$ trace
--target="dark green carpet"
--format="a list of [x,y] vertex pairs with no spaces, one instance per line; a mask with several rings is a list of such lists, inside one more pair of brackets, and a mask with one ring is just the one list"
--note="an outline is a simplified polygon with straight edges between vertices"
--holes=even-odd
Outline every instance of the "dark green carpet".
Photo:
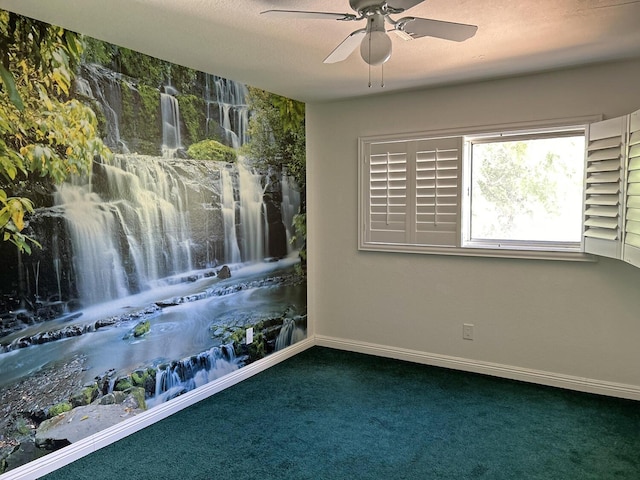
[[640,403],[578,393],[323,348],[315,347],[120,441],[44,477],[48,480],[98,479],[314,479],[546,479],[563,480],[578,479],[640,479]]

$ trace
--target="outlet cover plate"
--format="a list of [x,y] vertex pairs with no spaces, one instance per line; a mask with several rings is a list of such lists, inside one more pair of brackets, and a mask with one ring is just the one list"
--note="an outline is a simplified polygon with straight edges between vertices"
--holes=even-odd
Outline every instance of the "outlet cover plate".
[[474,326],[475,325],[467,323],[463,324],[463,339],[469,340],[473,340],[474,332]]

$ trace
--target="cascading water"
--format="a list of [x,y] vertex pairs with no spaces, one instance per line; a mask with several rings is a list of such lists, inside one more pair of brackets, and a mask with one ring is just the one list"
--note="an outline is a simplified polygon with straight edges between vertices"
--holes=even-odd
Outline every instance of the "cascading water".
[[189,230],[189,222],[184,188],[180,183],[180,176],[169,164],[153,157],[142,160],[137,157],[123,156],[116,156],[113,165],[103,165],[109,187],[109,192],[113,199],[125,199],[129,202],[118,201],[116,207],[121,219],[138,273],[138,280],[142,286],[165,276],[187,271],[192,267]]
[[252,172],[241,160],[237,165],[240,194],[240,236],[242,257],[243,261],[262,261],[265,257],[265,239],[268,235],[267,228],[265,221],[264,189],[261,185],[261,176]]
[[285,318],[283,322],[282,327],[275,343],[275,351],[281,350],[305,338],[306,338],[306,332],[303,328],[298,327],[294,318]]
[[[174,160],[134,155],[115,155],[113,159],[96,164],[91,182],[66,183],[59,186],[55,198],[56,206],[63,214],[71,245],[74,276],[81,304],[85,306],[119,298],[154,287],[168,277],[181,275],[194,269],[222,263],[262,262],[268,251],[263,175],[252,171],[240,158],[237,164],[190,160]],[[212,261],[208,247],[210,240],[218,238],[221,256]],[[59,256],[54,255],[57,276],[69,265],[62,265]],[[220,199],[216,205],[202,200],[213,196]],[[192,224],[192,215],[199,220]]]
[[248,139],[248,126],[249,110],[246,101],[247,89],[245,85],[234,81],[213,75],[207,74],[205,80],[205,99],[207,111],[207,135],[212,136],[218,133],[211,130],[212,120],[217,119],[226,143],[235,148],[242,146]]
[[55,198],[56,204],[64,209],[67,226],[73,247],[73,266],[80,300],[85,306],[122,297],[149,287],[156,280],[192,269],[188,216],[185,210],[184,197],[180,190],[179,177],[163,160],[148,157],[143,160],[133,156],[116,156],[111,164],[104,163],[97,167],[105,177],[99,195],[90,184],[77,185],[66,183],[59,186]]
[[294,234],[294,224],[293,222],[295,215],[299,213],[301,200],[299,191],[295,183],[295,180],[284,172],[282,176],[281,184],[282,186],[282,201],[281,206],[282,220],[285,227],[287,240],[287,253],[289,254],[296,250],[300,247],[300,239],[293,245],[291,240]]
[[[122,75],[113,71],[96,64],[83,64],[80,74],[76,79],[76,90],[82,95],[97,101],[101,108],[106,120],[106,136],[104,139],[105,144],[115,151],[129,152],[126,143],[121,139],[120,130],[120,118],[122,115],[122,99],[121,84],[123,80]],[[131,89],[135,88],[128,82],[124,82]]]
[[227,262],[234,263],[238,263],[242,260],[238,243],[236,231],[236,202],[234,194],[233,180],[228,169],[223,169],[221,172],[222,209],[224,225],[225,241],[225,258]]
[[154,397],[147,400],[147,406],[151,407],[194,389],[235,370],[242,366],[242,360],[236,357],[233,344],[214,347],[207,351],[156,369],[156,381]]
[[[268,256],[279,258],[295,248],[285,243],[291,236],[293,214],[298,211],[299,196],[287,175],[272,180],[269,174],[255,172],[241,157],[236,164],[218,164],[208,161],[174,159],[182,145],[177,90],[169,85],[161,88],[163,148],[164,158],[117,153],[110,161],[99,160],[91,177],[83,183],[77,179],[58,188],[55,205],[42,224],[43,234],[52,230],[60,237],[60,246],[50,241],[51,253],[42,255],[43,269],[33,278],[33,264],[27,273],[29,288],[48,298],[56,297],[64,302],[80,300],[80,305],[85,306],[125,296],[155,287],[167,277],[223,263],[261,262]],[[83,65],[75,83],[78,92],[97,101],[105,112],[109,145],[122,151],[127,149],[120,137],[120,122],[124,119],[122,99],[131,97],[140,101],[141,95],[133,82],[99,65]],[[221,128],[231,144],[238,146],[247,141],[248,107],[246,103],[247,86],[207,74],[205,97],[209,121],[217,115]],[[283,204],[275,203],[281,192]],[[132,143],[140,138],[132,135]]]
[[244,163],[244,159],[240,158],[236,166],[236,182],[228,170],[223,170],[221,174],[222,207],[224,219],[225,237],[225,254],[227,261],[232,263],[257,261],[261,261],[265,258],[266,240],[268,232],[265,218],[264,189],[261,184],[262,175],[253,173]]
[[162,148],[162,153],[164,158],[175,158],[178,150],[182,148],[180,126],[180,116],[178,100],[175,96],[178,92],[172,86],[164,86],[164,92],[160,93],[162,124],[163,143]]
[[109,205],[104,203],[97,194],[93,193],[86,187],[63,184],[58,187],[55,197],[56,204],[64,207],[68,229],[74,248],[73,266],[76,274],[76,286],[80,299],[84,304],[89,305],[124,296],[130,292],[117,239],[118,225],[117,212]]

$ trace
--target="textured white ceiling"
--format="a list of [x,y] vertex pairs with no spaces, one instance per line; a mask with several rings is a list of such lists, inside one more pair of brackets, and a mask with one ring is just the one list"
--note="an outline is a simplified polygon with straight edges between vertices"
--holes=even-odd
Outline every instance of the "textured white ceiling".
[[266,9],[291,9],[351,13],[347,0],[0,0],[0,8],[13,11],[173,62],[239,81],[306,102],[325,101],[392,91],[487,79],[640,56],[640,0],[428,0],[408,11],[406,15],[473,24],[479,27],[476,35],[462,44],[428,37],[406,42],[393,35],[393,55],[384,67],[384,88],[380,87],[380,67],[371,68],[372,87],[368,87],[369,68],[355,51],[346,61],[335,64],[322,64],[323,59],[351,32],[363,26],[364,22],[271,18],[259,14]]

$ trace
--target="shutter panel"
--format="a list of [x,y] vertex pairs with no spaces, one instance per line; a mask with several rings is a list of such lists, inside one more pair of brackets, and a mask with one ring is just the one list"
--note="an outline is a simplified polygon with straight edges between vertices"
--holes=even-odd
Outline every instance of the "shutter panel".
[[429,246],[459,246],[460,182],[462,137],[450,137],[449,138],[385,141],[361,144],[364,164],[360,174],[362,201],[361,212],[363,223],[360,247],[373,246],[377,249],[382,245]]
[[365,205],[365,241],[375,243],[406,243],[409,230],[407,226],[408,218],[408,166],[407,142],[390,142],[388,143],[375,143],[370,145],[370,151],[365,161],[369,162],[368,175],[365,179],[366,183],[365,188],[368,193],[368,205]]
[[640,110],[633,113],[629,116],[629,134],[627,155],[626,209],[624,251],[624,260],[640,268]]
[[623,214],[622,207],[623,163],[625,139],[626,117],[621,117],[594,123],[589,126],[586,161],[585,188],[585,201],[584,242],[585,252],[620,259],[622,248],[622,220]]
[[439,246],[457,246],[459,235],[460,201],[460,184],[462,137],[453,137],[430,140],[421,140],[416,142],[415,176],[416,180],[415,195],[416,200],[415,211],[415,242],[419,244]]

